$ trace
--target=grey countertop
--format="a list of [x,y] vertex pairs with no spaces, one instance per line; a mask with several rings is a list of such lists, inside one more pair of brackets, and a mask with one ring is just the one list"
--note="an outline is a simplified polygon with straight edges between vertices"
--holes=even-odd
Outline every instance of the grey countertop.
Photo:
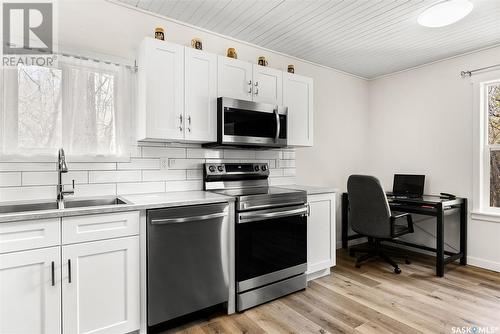
[[277,186],[277,187],[289,189],[293,189],[306,191],[308,195],[322,194],[327,193],[336,193],[339,191],[337,188],[325,186],[316,186],[296,185],[279,185],[281,186]]
[[[18,212],[12,213],[0,213],[0,223],[6,222],[63,217],[93,214],[99,214],[117,212],[142,210],[160,208],[179,206],[203,204],[226,202],[233,202],[235,198],[204,191],[184,191],[180,192],[171,192],[144,194],[117,196],[128,204],[116,205],[109,205],[94,207],[87,207],[33,211]],[[10,202],[8,204],[19,204],[27,202]],[[48,202],[56,200],[40,200],[39,202]],[[2,202],[0,205],[7,204]]]

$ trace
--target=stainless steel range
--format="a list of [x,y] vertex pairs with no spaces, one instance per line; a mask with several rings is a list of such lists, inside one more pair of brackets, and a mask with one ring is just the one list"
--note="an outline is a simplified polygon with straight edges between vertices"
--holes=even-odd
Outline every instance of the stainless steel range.
[[236,197],[235,256],[236,266],[236,308],[240,311],[302,289],[306,288],[307,248],[307,221],[308,209],[306,192],[275,187],[270,187],[268,183],[269,169],[267,163],[235,163],[217,164],[207,163],[204,167],[205,190]]

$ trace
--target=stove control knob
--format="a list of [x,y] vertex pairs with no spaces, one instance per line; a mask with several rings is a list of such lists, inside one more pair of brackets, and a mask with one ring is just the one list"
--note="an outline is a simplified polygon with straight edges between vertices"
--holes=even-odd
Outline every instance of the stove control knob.
[[213,173],[213,171],[214,173],[216,169],[215,166],[211,165],[209,167],[209,171]]
[[255,165],[254,169],[257,173],[260,169],[261,168],[257,165]]
[[261,169],[263,169],[261,170],[265,172],[267,170],[267,166],[266,165],[262,165]]
[[223,172],[224,170],[223,166],[221,165],[220,164],[217,168],[219,172]]

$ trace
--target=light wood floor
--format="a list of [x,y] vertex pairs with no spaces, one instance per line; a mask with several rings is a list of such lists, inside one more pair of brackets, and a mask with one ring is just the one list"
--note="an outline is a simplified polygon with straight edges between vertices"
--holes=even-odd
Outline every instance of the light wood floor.
[[340,250],[337,255],[337,265],[333,270],[331,275],[310,282],[306,290],[254,308],[240,314],[215,316],[171,330],[166,333],[353,333],[452,333],[452,327],[473,326],[491,326],[498,327],[494,333],[500,334],[500,274],[470,266],[448,265],[443,279],[434,276],[433,258],[425,256],[410,256],[412,265],[401,264],[402,271],[401,275],[395,275],[390,266],[377,260],[370,261],[358,269],[354,268],[352,258],[348,257],[345,251]]

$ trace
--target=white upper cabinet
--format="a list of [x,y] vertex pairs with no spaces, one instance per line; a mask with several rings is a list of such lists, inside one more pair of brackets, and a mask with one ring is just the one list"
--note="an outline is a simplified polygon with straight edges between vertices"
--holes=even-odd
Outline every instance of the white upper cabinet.
[[252,75],[252,64],[247,62],[222,56],[218,56],[218,97],[226,97],[244,100],[252,101],[253,96],[252,91],[253,84]]
[[184,129],[185,133],[185,139],[192,142],[209,142],[216,141],[217,117],[217,56],[213,54],[207,53],[196,49],[185,47],[185,107],[184,111],[185,119]]
[[10,253],[0,255],[0,333],[22,334],[29,333],[37,334],[47,333],[56,334],[61,332],[61,291],[60,268],[60,247],[49,248]]
[[63,333],[127,333],[139,329],[140,325],[139,239],[138,235],[122,238],[77,244],[62,247],[63,264],[62,271],[62,290],[64,310],[63,315]]
[[288,107],[288,145],[293,146],[313,146],[313,79],[295,74],[289,73],[284,73],[283,80],[283,104]]
[[283,91],[282,85],[283,81],[283,72],[279,70],[263,66],[253,65],[253,101],[258,102],[274,104],[281,105],[283,104],[283,99],[282,95]]
[[153,140],[158,139],[163,140],[167,139],[180,140],[184,138],[183,118],[184,108],[184,47],[179,45],[146,37],[141,45],[138,58],[138,117],[137,122],[138,140]]

